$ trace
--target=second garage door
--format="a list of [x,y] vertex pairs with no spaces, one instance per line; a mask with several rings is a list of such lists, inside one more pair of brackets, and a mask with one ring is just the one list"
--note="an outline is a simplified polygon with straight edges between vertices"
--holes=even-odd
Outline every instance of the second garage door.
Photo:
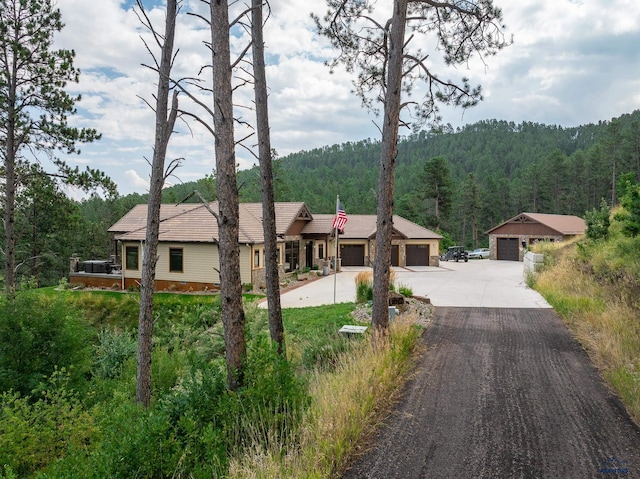
[[342,266],[364,266],[364,245],[342,245],[340,249],[341,251],[341,262]]
[[406,245],[406,266],[429,266],[429,245]]
[[519,249],[518,238],[497,238],[497,259],[500,260],[519,261]]

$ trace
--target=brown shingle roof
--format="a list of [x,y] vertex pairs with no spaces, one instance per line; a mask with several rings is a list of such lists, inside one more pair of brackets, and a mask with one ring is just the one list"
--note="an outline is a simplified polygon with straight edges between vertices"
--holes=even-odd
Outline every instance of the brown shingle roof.
[[[161,218],[159,240],[167,242],[216,242],[218,238],[218,226],[215,217],[201,204],[192,204],[188,205],[161,205]],[[262,207],[260,203],[241,203],[239,207],[239,243],[259,244],[264,242],[264,238],[262,222]],[[108,230],[117,234],[115,239],[134,241],[144,240],[146,236],[147,205],[137,205],[119,221]],[[310,218],[310,214],[304,203],[276,203],[276,231],[278,235],[285,235],[295,220],[301,217]],[[213,211],[218,211],[218,202],[208,204]]]
[[522,213],[525,215],[536,221],[537,221],[565,235],[575,235],[584,234],[586,227],[585,220],[577,216],[567,215],[532,213]]
[[302,231],[302,234],[317,234],[326,235],[332,233],[332,226],[334,215],[330,214],[314,214],[312,221],[306,224]]
[[584,234],[586,227],[585,220],[577,216],[553,214],[533,213],[529,213],[525,212],[520,214],[489,230],[486,234],[489,234],[501,227],[517,220],[523,216],[541,224],[563,235],[577,235]]
[[[109,232],[116,233],[120,233],[129,232],[135,229],[146,226],[148,208],[148,204],[140,204],[135,206],[117,222],[108,229]],[[160,215],[161,222],[173,216],[179,215],[198,207],[198,204],[181,204],[179,205],[162,205]]]
[[[374,237],[377,229],[377,219],[376,215],[348,215],[348,220],[340,237],[344,239],[366,239]],[[434,232],[397,215],[393,215],[394,230],[402,236],[408,239],[440,239],[443,237]],[[334,215],[330,214],[313,214],[313,221],[306,225],[302,232],[304,234],[331,234]]]

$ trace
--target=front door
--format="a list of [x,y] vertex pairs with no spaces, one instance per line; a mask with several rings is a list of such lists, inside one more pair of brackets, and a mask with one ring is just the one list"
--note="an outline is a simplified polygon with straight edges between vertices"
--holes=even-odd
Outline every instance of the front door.
[[309,268],[313,268],[314,254],[314,246],[313,241],[308,241],[305,246],[305,258],[306,262],[305,266]]

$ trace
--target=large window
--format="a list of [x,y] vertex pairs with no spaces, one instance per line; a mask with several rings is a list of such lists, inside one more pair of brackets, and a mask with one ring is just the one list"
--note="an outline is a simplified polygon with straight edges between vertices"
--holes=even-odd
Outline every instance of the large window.
[[285,271],[288,272],[298,269],[299,265],[299,249],[300,251],[299,241],[293,241],[289,242],[286,242],[285,251]]
[[126,246],[125,250],[126,262],[126,270],[139,270],[139,251],[138,246]]
[[169,268],[170,272],[176,272],[183,273],[183,248],[169,248]]

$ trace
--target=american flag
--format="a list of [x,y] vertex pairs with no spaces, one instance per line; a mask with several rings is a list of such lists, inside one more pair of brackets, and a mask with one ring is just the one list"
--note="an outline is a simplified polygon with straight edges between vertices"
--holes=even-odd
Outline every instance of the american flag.
[[332,228],[337,229],[341,231],[344,230],[344,227],[348,219],[344,209],[338,200],[336,216],[334,218]]

